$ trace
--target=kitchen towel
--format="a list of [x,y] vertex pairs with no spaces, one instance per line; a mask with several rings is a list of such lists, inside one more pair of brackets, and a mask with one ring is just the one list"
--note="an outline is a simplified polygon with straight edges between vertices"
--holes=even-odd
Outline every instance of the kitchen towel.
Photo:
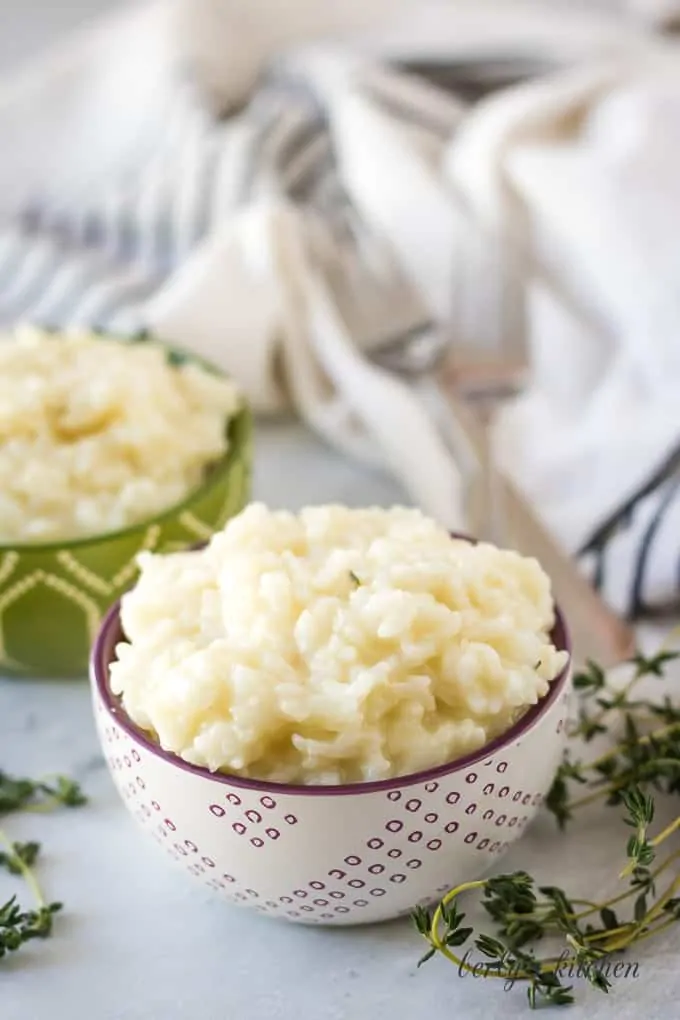
[[494,0],[493,4],[471,0],[378,0],[345,0],[341,3],[322,3],[317,0],[290,0],[276,4],[269,0],[167,0],[175,51],[187,62],[206,95],[222,110],[235,107],[251,94],[262,72],[278,54],[292,46],[322,39],[344,40],[365,52],[392,53],[424,49],[439,56],[471,49],[475,52],[496,55],[510,47],[564,58],[568,53],[582,57],[589,52],[601,53],[603,46],[618,45],[642,31],[676,27],[680,18],[680,0]]
[[[348,453],[394,470],[416,502],[452,527],[463,526],[461,475],[414,391],[372,365],[357,306],[380,300],[371,290],[389,255],[396,258],[434,320],[445,324],[455,275],[470,255],[460,211],[472,212],[490,245],[503,241],[506,264],[522,253],[523,283],[531,310],[532,381],[526,393],[499,421],[498,438],[503,464],[566,549],[578,558],[613,607],[634,617],[678,605],[680,561],[680,420],[675,393],[680,382],[677,238],[680,214],[680,79],[674,47],[600,21],[570,14],[537,23],[528,5],[497,4],[461,6],[420,5],[411,31],[380,33],[292,50],[272,63],[242,110],[220,117],[199,79],[190,76],[177,43],[177,8],[158,2],[104,23],[0,89],[0,319],[7,324],[26,319],[45,326],[96,328],[131,337],[147,330],[208,356],[234,374],[262,415],[292,405],[311,427]],[[473,106],[394,65],[405,60],[463,62],[482,53],[527,65],[531,79]],[[470,297],[482,323],[491,281],[481,274]]]

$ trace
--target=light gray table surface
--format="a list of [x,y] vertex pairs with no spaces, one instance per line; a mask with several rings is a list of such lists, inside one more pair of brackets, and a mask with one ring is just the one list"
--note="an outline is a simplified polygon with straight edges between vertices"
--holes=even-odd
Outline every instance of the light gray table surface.
[[[0,768],[35,775],[63,770],[81,780],[91,801],[87,807],[50,816],[11,816],[4,824],[14,839],[39,838],[46,847],[40,873],[50,897],[62,899],[67,906],[51,940],[0,964],[0,1017],[4,1020],[413,1020],[425,1017],[501,1018],[529,1016],[522,988],[507,993],[476,978],[461,976],[442,959],[416,971],[421,944],[408,922],[341,930],[307,929],[260,917],[223,903],[180,871],[136,826],[123,807],[105,769],[96,740],[86,682],[0,681]],[[258,426],[255,497],[291,509],[317,502],[388,505],[404,498],[388,479],[365,471],[329,450],[297,424],[285,422]],[[610,888],[621,861],[624,835],[609,812],[595,812],[583,818],[567,840],[557,832],[550,818],[541,818],[503,864],[503,870],[527,867],[543,881],[563,884],[577,895]],[[573,1020],[679,1016],[680,981],[675,978],[677,935],[638,958],[638,976],[619,981],[609,998],[577,986],[580,1002],[565,1015]],[[13,888],[10,878],[1,878],[0,898]]]
[[[462,978],[445,961],[434,961],[418,973],[415,966],[422,947],[407,921],[365,929],[325,930],[292,927],[227,906],[185,876],[136,827],[123,808],[106,771],[96,742],[87,683],[14,682],[0,678],[0,768],[32,776],[61,770],[80,778],[91,801],[86,808],[47,817],[14,816],[3,821],[12,839],[38,838],[45,844],[40,874],[48,895],[66,903],[52,939],[0,964],[0,1020],[406,1020],[452,1016],[469,1020],[530,1016],[521,988],[507,993],[471,977]],[[337,501],[349,504],[389,504],[405,498],[391,482],[344,461],[292,422],[258,427],[255,497],[293,509],[307,503]],[[595,811],[583,818],[567,840],[557,832],[549,819],[541,818],[503,864],[504,870],[524,867],[582,894],[610,888],[621,858],[623,834],[609,815]],[[637,958],[638,976],[619,981],[609,998],[578,987],[579,1004],[561,1015],[572,1020],[680,1017],[680,982],[676,961],[677,936],[673,935]],[[55,36],[116,0],[0,0],[0,70],[43,48]],[[0,901],[14,889],[11,878],[0,878]]]
[[0,72],[6,73],[20,67],[25,61],[40,57],[42,53],[69,33],[93,21],[100,14],[114,11],[125,3],[138,4],[144,0],[0,0]]

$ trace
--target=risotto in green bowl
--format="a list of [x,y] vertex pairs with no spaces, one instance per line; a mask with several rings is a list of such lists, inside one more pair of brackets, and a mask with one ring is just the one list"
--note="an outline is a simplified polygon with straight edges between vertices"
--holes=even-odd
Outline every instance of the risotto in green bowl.
[[233,382],[203,361],[149,339],[133,342],[89,335],[55,335],[24,328],[0,343],[0,673],[60,677],[86,676],[90,648],[106,610],[137,580],[137,556],[144,551],[165,552],[184,549],[208,538],[244,507],[250,497],[252,426],[250,411]]

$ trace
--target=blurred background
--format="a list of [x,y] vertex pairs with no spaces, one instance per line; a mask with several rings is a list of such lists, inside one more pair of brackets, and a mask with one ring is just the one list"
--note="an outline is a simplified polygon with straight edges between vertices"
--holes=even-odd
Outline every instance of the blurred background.
[[[451,525],[494,536],[490,492],[510,513],[501,540],[541,557],[573,581],[575,565],[617,614],[630,617],[678,610],[680,569],[680,322],[677,238],[680,234],[680,70],[676,0],[348,0],[340,6],[315,0],[69,0],[4,0],[0,12],[0,321],[7,327],[23,319],[56,328],[80,326],[127,336],[149,331],[212,360],[241,383],[258,417],[257,490],[282,500],[404,498]],[[270,482],[284,444],[289,451],[288,487]],[[506,482],[489,487],[498,469]]]
[[98,15],[123,5],[124,0],[66,0],[62,3],[53,3],[49,0],[26,0],[20,3],[13,0],[5,0],[0,7],[0,68],[8,71],[21,65],[23,61],[34,58],[70,31],[86,24]]

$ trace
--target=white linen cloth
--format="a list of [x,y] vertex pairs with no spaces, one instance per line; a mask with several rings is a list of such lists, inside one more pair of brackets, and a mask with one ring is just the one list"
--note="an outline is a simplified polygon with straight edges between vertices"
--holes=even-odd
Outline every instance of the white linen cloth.
[[[210,97],[184,74],[176,7],[156,3],[100,26],[0,90],[0,316],[6,323],[26,318],[49,326],[87,326],[131,336],[145,330],[208,356],[236,376],[260,414],[292,406],[328,441],[395,472],[417,503],[451,527],[463,527],[460,472],[412,389],[370,364],[356,309],[372,299],[370,285],[383,249],[395,257],[438,322],[448,317],[452,281],[469,262],[469,238],[461,229],[461,207],[472,210],[509,265],[520,251],[530,254],[524,281],[531,302],[532,384],[524,397],[504,415],[498,430],[504,464],[567,550],[581,557],[614,607],[632,615],[677,602],[680,552],[679,271],[676,249],[680,228],[680,77],[676,49],[586,14],[550,15],[507,0],[498,4],[422,4],[398,25],[358,37],[355,44],[292,51],[243,111],[219,121]],[[468,110],[456,100],[378,64],[379,55],[466,57],[481,50],[563,63],[566,67]],[[343,203],[376,240],[346,267],[335,218]],[[481,262],[479,276],[466,272],[483,328],[488,281]]]
[[561,58],[599,52],[612,42],[612,13],[630,22],[616,25],[615,43],[621,44],[627,32],[664,26],[680,16],[680,0],[496,0],[492,4],[470,0],[347,0],[340,3],[324,3],[317,0],[289,0],[275,5],[272,0],[169,0],[170,29],[179,54],[187,61],[207,94],[222,108],[235,107],[251,93],[269,62],[289,47],[321,39],[344,39],[355,46],[384,55],[388,51],[413,51],[414,47],[441,54],[471,50],[493,54],[510,46],[526,52],[534,50]]

